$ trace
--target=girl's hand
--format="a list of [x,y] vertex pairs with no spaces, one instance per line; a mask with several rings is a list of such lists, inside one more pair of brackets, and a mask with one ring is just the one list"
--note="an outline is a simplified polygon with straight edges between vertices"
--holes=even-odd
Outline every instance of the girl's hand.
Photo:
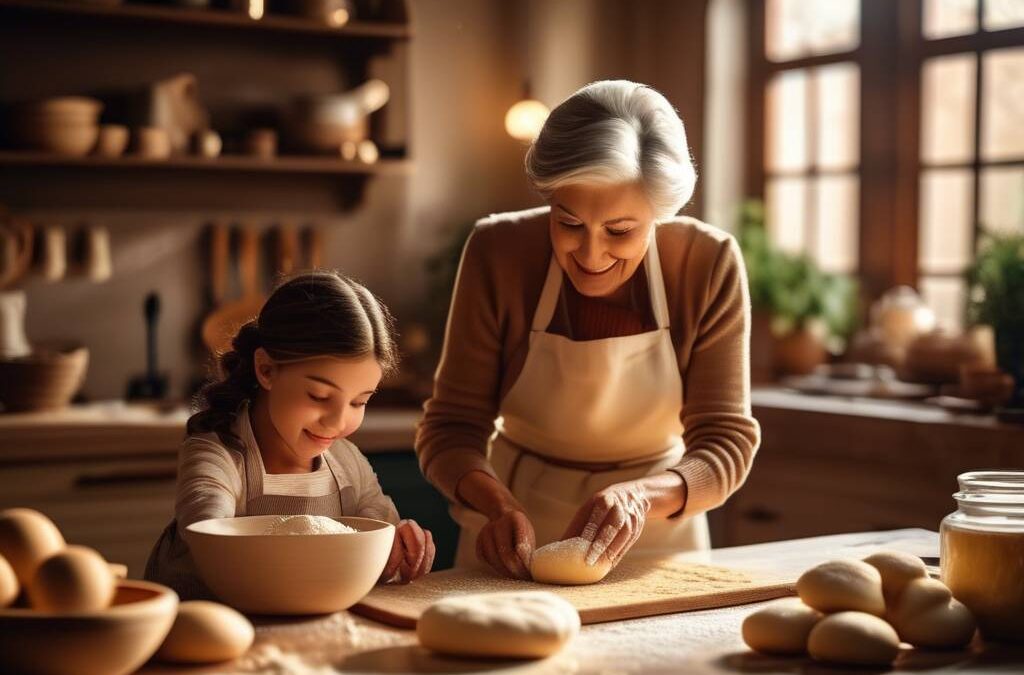
[[476,553],[479,560],[490,565],[499,575],[526,580],[532,579],[529,569],[530,562],[535,546],[535,535],[533,527],[525,512],[519,509],[508,509],[503,511],[489,521],[481,530],[476,541]]
[[391,554],[380,578],[380,582],[405,584],[426,574],[431,570],[436,551],[431,532],[423,529],[412,519],[400,520],[397,526]]
[[604,554],[614,565],[632,547],[641,535],[651,504],[647,491],[641,481],[629,481],[612,485],[594,494],[578,511],[562,538],[581,537],[592,542],[586,555],[587,564],[594,565]]

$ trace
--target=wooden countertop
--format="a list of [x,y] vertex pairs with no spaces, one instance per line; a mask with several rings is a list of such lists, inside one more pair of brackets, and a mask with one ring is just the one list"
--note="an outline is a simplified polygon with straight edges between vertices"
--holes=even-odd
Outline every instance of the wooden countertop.
[[[740,637],[741,621],[759,604],[584,626],[579,637],[563,653],[539,662],[452,660],[434,656],[417,646],[414,632],[389,627],[343,612],[319,618],[259,622],[255,646],[238,662],[201,670],[204,674],[225,673],[271,673],[288,672],[322,674],[338,672],[391,673],[477,673],[577,675],[595,674],[670,673],[720,674],[731,673],[811,673],[820,674],[860,672],[822,666],[805,659],[761,657],[748,651]],[[722,565],[799,572],[824,560],[846,556],[860,557],[881,549],[896,549],[923,556],[938,555],[938,538],[935,532],[913,529],[822,537],[724,549],[701,554],[688,554],[682,557]],[[963,652],[904,652],[898,663],[898,670],[922,673],[955,671],[962,674],[1024,671],[1024,647],[987,646],[980,643]],[[139,671],[146,674],[195,672],[152,665]]]
[[817,413],[891,420],[914,423],[963,427],[1024,433],[1024,426],[1001,423],[993,414],[954,413],[938,406],[914,400],[894,400],[873,398],[807,394],[780,387],[763,386],[752,388],[751,401],[756,414],[757,409],[771,409],[810,413]]
[[[189,412],[184,406],[163,409],[143,404],[129,404],[122,401],[107,401],[69,407],[63,411],[0,414],[0,463],[81,459],[111,456],[134,456],[156,454],[176,454],[184,436]],[[366,453],[412,448],[416,425],[422,412],[415,408],[372,408],[367,412],[362,427],[351,439]]]

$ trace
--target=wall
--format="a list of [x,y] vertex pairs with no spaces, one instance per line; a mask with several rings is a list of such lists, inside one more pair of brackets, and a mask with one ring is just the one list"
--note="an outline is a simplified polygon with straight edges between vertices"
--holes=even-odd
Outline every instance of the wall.
[[[520,168],[525,148],[504,134],[503,113],[519,97],[523,74],[531,73],[536,95],[552,106],[586,82],[607,77],[625,77],[653,84],[669,96],[687,124],[692,150],[700,168],[703,130],[703,62],[704,1],[650,0],[638,3],[599,0],[511,3],[501,0],[417,0],[413,2],[414,36],[408,48],[411,80],[409,130],[415,167],[413,175],[380,177],[369,181],[364,205],[352,213],[332,214],[330,204],[307,201],[300,181],[269,211],[226,210],[260,227],[281,221],[314,222],[328,227],[326,262],[363,280],[389,303],[401,319],[420,318],[425,281],[424,260],[449,239],[451,230],[493,212],[537,205]],[[130,208],[113,210],[54,207],[32,211],[42,221],[72,225],[84,218],[110,226],[115,242],[115,279],[97,286],[77,279],[49,287],[35,280],[29,284],[29,335],[33,340],[74,339],[90,346],[92,361],[84,392],[90,398],[115,398],[123,395],[128,378],[144,369],[143,299],[149,290],[159,290],[165,308],[158,335],[163,369],[169,371],[175,395],[204,372],[195,330],[205,310],[201,231],[213,214],[186,208],[170,214],[136,204]],[[700,213],[700,193],[687,210]],[[532,39],[523,48],[523,26]]]

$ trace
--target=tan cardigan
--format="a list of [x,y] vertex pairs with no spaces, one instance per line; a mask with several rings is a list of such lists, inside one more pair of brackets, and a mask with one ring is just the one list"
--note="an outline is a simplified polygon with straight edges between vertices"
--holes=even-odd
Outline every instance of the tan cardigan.
[[[425,415],[417,430],[416,449],[422,471],[428,480],[453,502],[459,480],[474,469],[495,475],[487,459],[487,448],[501,401],[518,377],[526,357],[531,321],[542,290],[552,252],[548,227],[548,207],[541,208],[492,216],[478,221],[465,246],[454,292],[440,364],[436,373],[433,397],[425,403]],[[749,386],[749,339],[750,307],[744,266],[738,246],[731,235],[691,218],[682,217],[657,225],[657,239],[670,314],[671,334],[684,387],[684,406],[680,412],[686,453],[674,469],[686,481],[688,496],[682,516],[696,515],[721,505],[744,482],[760,440],[759,423],[751,416]]]

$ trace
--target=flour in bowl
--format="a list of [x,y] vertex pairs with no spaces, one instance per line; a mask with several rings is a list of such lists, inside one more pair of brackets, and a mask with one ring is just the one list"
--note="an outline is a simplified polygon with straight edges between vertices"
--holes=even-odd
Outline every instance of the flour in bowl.
[[264,528],[263,535],[295,535],[318,534],[340,534],[357,532],[357,530],[342,524],[328,517],[322,516],[300,515],[286,515],[277,517]]

